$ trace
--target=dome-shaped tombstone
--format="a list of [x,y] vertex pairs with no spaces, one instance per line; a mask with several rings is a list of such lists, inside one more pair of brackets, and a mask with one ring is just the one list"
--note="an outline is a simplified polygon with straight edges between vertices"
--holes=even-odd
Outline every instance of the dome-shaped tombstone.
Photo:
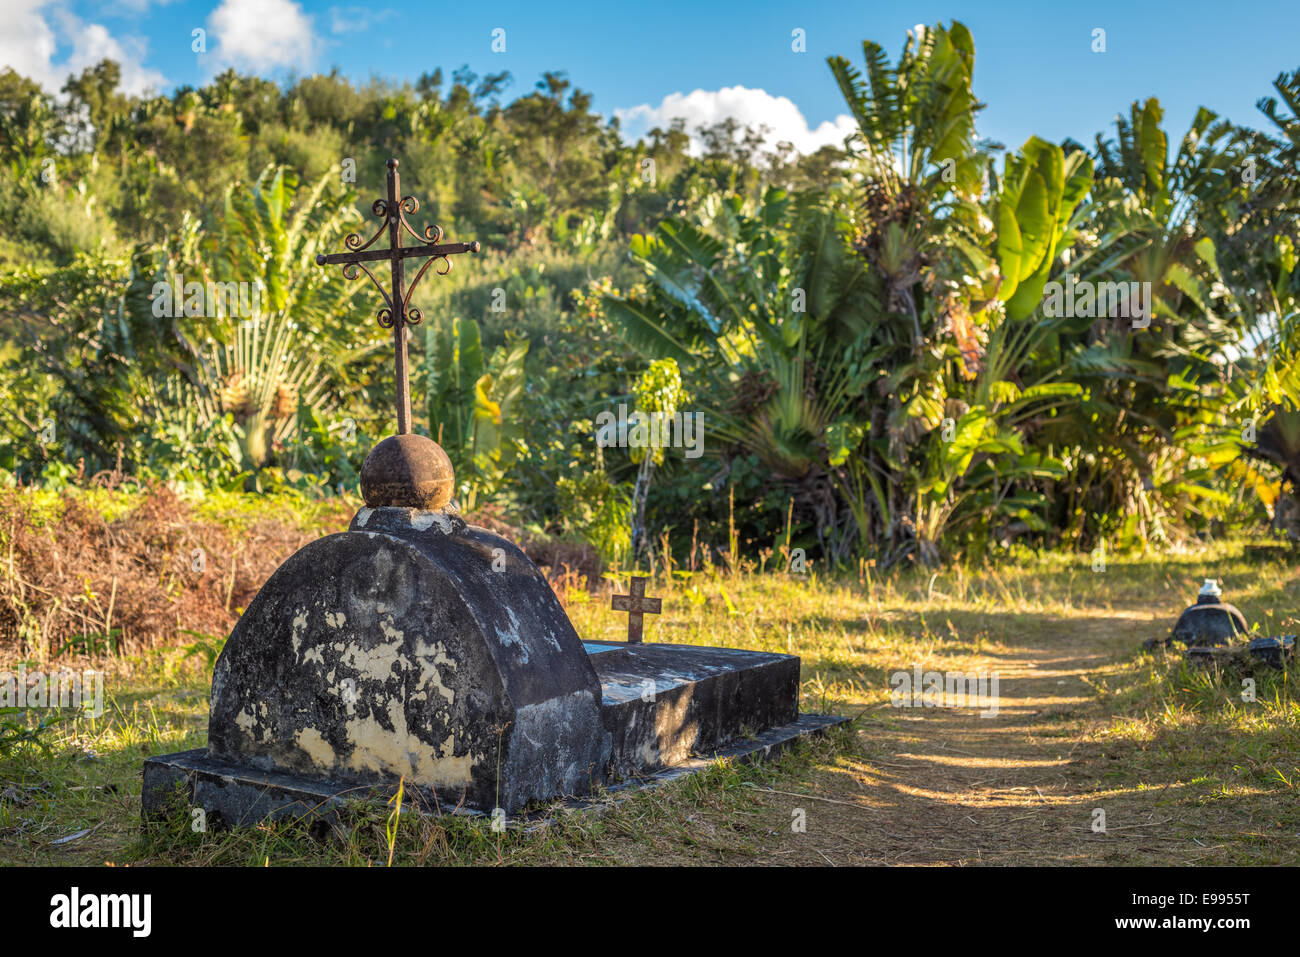
[[395,786],[399,779],[445,803],[513,811],[532,800],[583,793],[604,776],[611,739],[601,722],[601,686],[579,639],[543,576],[526,556],[506,540],[448,514],[404,508],[364,508],[348,532],[313,541],[285,562],[264,585],[231,635],[214,671],[208,754],[241,765],[308,776],[339,784]]
[[1230,644],[1235,636],[1246,634],[1249,629],[1242,613],[1234,605],[1221,602],[1222,593],[1215,579],[1205,579],[1195,604],[1188,607],[1180,616],[1173,629],[1171,636],[1171,641],[1191,646],[1218,646]]

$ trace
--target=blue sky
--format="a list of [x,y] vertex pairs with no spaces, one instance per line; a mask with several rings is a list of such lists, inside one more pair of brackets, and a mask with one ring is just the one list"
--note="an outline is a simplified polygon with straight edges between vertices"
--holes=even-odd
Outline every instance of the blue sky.
[[[67,73],[109,54],[126,63],[125,84],[136,89],[201,83],[229,64],[276,79],[337,67],[352,79],[412,80],[439,65],[446,75],[464,63],[479,74],[509,70],[514,78],[505,98],[528,92],[545,69],[564,69],[575,84],[594,94],[594,108],[607,116],[619,112],[631,132],[684,113],[693,123],[732,114],[747,122],[765,121],[804,149],[839,139],[846,127],[845,108],[824,60],[837,52],[860,64],[862,39],[872,37],[895,56],[912,24],[960,19],[971,28],[977,45],[975,92],[986,104],[979,132],[1014,147],[1033,133],[1055,141],[1070,136],[1087,143],[1135,98],[1160,97],[1170,132],[1180,136],[1199,104],[1247,125],[1263,124],[1254,106],[1279,72],[1300,67],[1300,4],[1176,3],[1096,2],[1086,6],[1025,2],[800,3],[753,0],[744,3],[692,2],[408,3],[404,6],[309,0],[2,0],[9,25],[0,42],[0,61],[56,89]],[[192,53],[192,30],[204,29],[207,53]],[[792,30],[805,31],[806,53],[792,52]],[[505,30],[505,52],[492,52],[493,30]],[[1092,52],[1095,29],[1105,30],[1105,53]]]

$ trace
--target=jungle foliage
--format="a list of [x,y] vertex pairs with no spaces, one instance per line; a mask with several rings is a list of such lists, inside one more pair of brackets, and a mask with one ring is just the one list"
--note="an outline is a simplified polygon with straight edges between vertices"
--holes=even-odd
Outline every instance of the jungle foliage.
[[[896,59],[876,42],[827,64],[858,129],[844,144],[806,157],[732,122],[687,132],[680,122],[629,144],[562,72],[507,102],[511,76],[433,71],[412,84],[355,86],[335,72],[278,84],[228,71],[205,86],[142,99],[120,93],[118,66],[108,60],[70,79],[60,98],[9,70],[0,76],[0,410],[0,468],[11,485],[168,483],[189,488],[297,489],[321,498],[354,487],[364,452],[393,426],[392,342],[375,321],[372,290],[314,262],[354,232],[369,236],[387,157],[400,156],[403,184],[450,239],[479,239],[485,251],[422,283],[411,343],[417,429],[439,437],[456,467],[461,507],[499,509],[533,533],[595,546],[608,561],[721,560],[797,547],[826,561],[933,562],[1022,540],[1079,549],[1164,546],[1230,522],[1280,525],[1300,470],[1300,374],[1296,369],[1300,71],[1277,76],[1254,130],[1201,109],[1186,132],[1167,131],[1158,101],[1137,101],[1090,146],[1036,138],[1008,150],[979,137],[973,36],[958,22],[912,31]],[[700,416],[704,455],[597,442],[597,418],[618,408]]]

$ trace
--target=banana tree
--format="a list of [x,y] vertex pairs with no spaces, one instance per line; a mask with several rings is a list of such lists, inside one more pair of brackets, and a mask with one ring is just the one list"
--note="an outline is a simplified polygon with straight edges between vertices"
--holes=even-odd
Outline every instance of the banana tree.
[[[1260,133],[1249,154],[1257,160],[1257,181],[1250,186],[1258,215],[1268,219],[1222,243],[1230,272],[1229,282],[1245,306],[1255,346],[1238,359],[1244,374],[1230,382],[1228,397],[1207,443],[1210,460],[1227,468],[1237,488],[1252,488],[1272,513],[1276,524],[1288,511],[1293,518],[1287,533],[1300,539],[1300,529],[1294,527],[1295,497],[1300,488],[1300,267],[1300,186],[1294,172],[1300,156],[1300,70],[1277,76],[1273,85],[1277,95],[1261,98],[1256,105],[1271,123],[1273,138]],[[1262,460],[1281,472],[1277,483],[1255,466]],[[1286,496],[1283,507],[1276,507],[1279,493]]]
[[1017,153],[1008,157],[995,204],[997,262],[1001,279],[996,297],[1004,303],[1008,319],[1023,320],[1039,311],[1048,278],[1064,251],[1074,242],[1076,222],[1071,221],[1092,184],[1093,162],[1083,151],[1075,151],[1066,156],[1061,148],[1032,136]]
[[526,384],[524,362],[530,342],[523,338],[496,350],[485,362],[478,322],[465,319],[448,319],[426,333],[428,410],[431,432],[450,457],[456,474],[459,503],[464,510],[472,511],[482,496],[495,492],[518,456],[524,431],[516,412]]
[[1071,465],[1067,479],[1057,486],[1055,524],[1083,546],[1116,529],[1132,543],[1163,538],[1173,516],[1186,517],[1222,500],[1211,472],[1188,445],[1186,428],[1212,416],[1235,372],[1223,348],[1241,340],[1251,322],[1219,263],[1219,250],[1230,235],[1250,232],[1251,207],[1246,180],[1247,140],[1243,132],[1201,109],[1173,155],[1169,154],[1158,101],[1134,103],[1127,118],[1118,118],[1113,140],[1098,136],[1096,181],[1060,280],[1072,277],[1084,283],[1135,283],[1150,296],[1146,322],[1119,321],[1112,315],[1082,315],[1063,328],[1056,342],[1070,378],[1087,388],[1087,398],[1073,416],[1044,423],[1038,439],[1059,449]]
[[885,285],[884,309],[869,334],[886,359],[868,422],[835,422],[832,427],[835,464],[842,463],[845,489],[870,487],[877,522],[873,532],[867,513],[854,513],[863,536],[881,541],[887,561],[910,555],[927,563],[939,559],[940,541],[954,519],[985,524],[1006,513],[1029,525],[1030,506],[1041,509],[1042,497],[1021,490],[1022,481],[1057,475],[1060,463],[1027,448],[1022,435],[1036,417],[1077,399],[1080,390],[1062,378],[1060,362],[1042,361],[1041,349],[1052,342],[1053,326],[1039,310],[1044,284],[1073,238],[1079,207],[1091,184],[1091,161],[1034,138],[1009,159],[1000,179],[973,131],[979,105],[971,89],[975,50],[968,30],[957,21],[947,27],[921,28],[910,34],[899,61],[891,67],[878,44],[865,42],[866,81],[842,58],[831,58],[831,67],[860,130],[854,145],[864,183],[865,200],[856,206],[856,250]]
[[847,248],[848,222],[840,204],[825,198],[793,199],[782,190],[769,189],[758,203],[713,194],[696,205],[692,215],[666,218],[652,234],[633,237],[630,252],[649,280],[644,293],[634,296],[606,295],[601,302],[629,342],[653,359],[673,358],[705,424],[706,454],[725,457],[740,449],[754,454],[771,471],[774,482],[785,485],[804,514],[812,515],[824,546],[837,555],[845,554],[854,540],[852,513],[839,498],[827,456],[826,429],[837,420],[857,420],[857,407],[878,375],[873,366],[884,351],[872,351],[867,333],[878,315],[881,286]]
[[[1084,390],[1068,379],[1052,347],[1064,317],[1044,315],[1041,298],[1048,278],[1073,240],[1081,207],[1092,181],[1092,162],[1079,152],[1065,155],[1062,148],[1032,136],[1018,152],[1008,156],[1001,178],[991,169],[991,218],[997,223],[991,257],[969,248],[964,255],[978,270],[975,280],[946,302],[949,329],[956,340],[940,373],[929,376],[929,392],[919,390],[903,411],[909,415],[917,451],[893,460],[914,497],[911,523],[916,557],[929,565],[940,559],[940,543],[946,535],[989,531],[995,523],[1025,531],[1045,531],[1042,513],[1048,501],[1035,485],[1064,475],[1063,463],[1030,443],[1029,436],[1041,417],[1064,411],[1081,398]],[[882,443],[887,461],[895,454]]]
[[[1300,484],[1300,260],[1292,240],[1286,236],[1274,236],[1272,256],[1261,256],[1271,275],[1264,294],[1272,305],[1255,326],[1255,348],[1238,357],[1237,364],[1243,373],[1228,383],[1217,411],[1185,429],[1194,451],[1203,456],[1209,464],[1227,469],[1229,479],[1241,494],[1248,488],[1269,509],[1276,523],[1288,509],[1275,508],[1278,497],[1284,494],[1291,506]],[[1287,532],[1294,538],[1300,537],[1300,529],[1289,527]]]
[[829,57],[828,63],[858,129],[850,145],[862,183],[855,247],[884,280],[884,307],[910,325],[910,349],[920,353],[929,332],[925,320],[934,318],[921,280],[928,275],[943,281],[961,273],[964,252],[978,247],[982,218],[976,202],[982,188],[987,152],[975,139],[975,116],[981,108],[971,89],[975,52],[971,33],[956,20],[948,27],[919,27],[910,32],[897,64],[891,65],[881,45],[869,40],[863,42],[864,76],[842,56]]

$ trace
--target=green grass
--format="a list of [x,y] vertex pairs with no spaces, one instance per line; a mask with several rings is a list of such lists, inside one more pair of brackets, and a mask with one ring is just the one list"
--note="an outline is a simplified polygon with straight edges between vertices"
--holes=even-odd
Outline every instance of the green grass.
[[[999,568],[898,574],[865,582],[779,575],[683,576],[651,588],[664,597],[664,615],[649,620],[646,639],[792,652],[803,659],[802,708],[857,716],[854,724],[766,765],[724,764],[657,788],[599,800],[594,810],[538,809],[547,826],[493,831],[488,820],[449,814],[397,816],[391,850],[394,865],[656,863],[1293,863],[1300,822],[1300,712],[1293,692],[1298,670],[1255,674],[1256,702],[1241,701],[1242,675],[1187,670],[1177,654],[1140,652],[1142,638],[1165,631],[1206,575],[1223,578],[1226,596],[1266,633],[1296,632],[1297,569],[1280,561],[1247,557],[1241,544],[1219,544],[1195,554],[1116,560],[1100,575],[1081,557],[1019,555]],[[389,861],[392,805],[355,805],[335,827],[288,822],[229,832],[192,831],[188,815],[143,832],[139,824],[140,766],[147,755],[199,747],[205,740],[209,667],[200,652],[186,657],[174,650],[110,664],[104,717],[63,722],[44,733],[50,752],[24,745],[0,763],[0,861],[19,864],[104,863],[384,865]],[[913,668],[960,671],[994,667],[1004,673],[1003,714],[992,722],[955,709],[892,709],[888,675]],[[619,638],[626,618],[608,610],[608,597],[569,592],[566,605],[580,635],[591,640]],[[1087,825],[1095,807],[1106,809],[1109,832],[1097,835]],[[799,812],[807,816],[806,832],[791,829]]]
[[[233,532],[244,531],[261,521],[287,521],[304,530],[318,531],[346,524],[347,519],[339,516],[354,510],[362,503],[356,497],[338,497],[317,499],[289,488],[255,495],[212,488],[195,495],[192,490],[178,487],[178,496],[192,508],[194,519],[215,522]],[[66,508],[69,496],[74,496],[107,522],[125,517],[140,506],[148,494],[147,488],[129,485],[113,489],[96,486],[59,490],[36,487],[23,489],[24,504],[37,528],[59,521]]]

